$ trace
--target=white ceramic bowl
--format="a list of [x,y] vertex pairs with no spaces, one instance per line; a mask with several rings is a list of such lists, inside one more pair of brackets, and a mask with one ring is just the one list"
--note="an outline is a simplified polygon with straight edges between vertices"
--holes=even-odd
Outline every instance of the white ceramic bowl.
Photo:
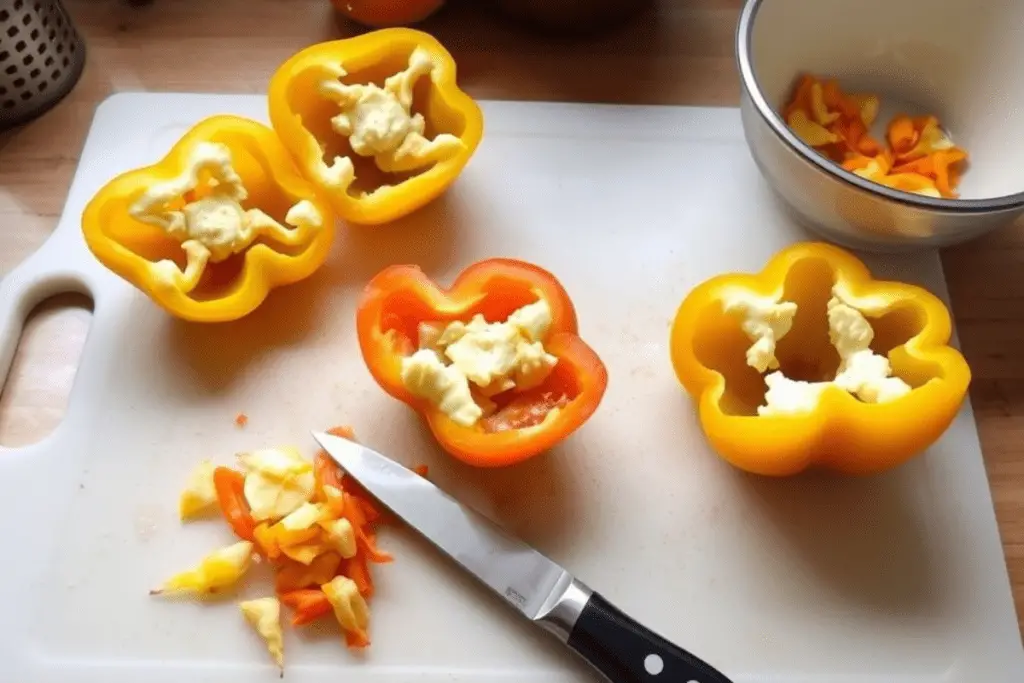
[[[748,0],[740,18],[736,48],[743,89],[741,105],[745,134],[755,160],[773,188],[801,221],[833,241],[859,248],[894,251],[959,243],[1015,221],[1024,211],[1024,0]],[[842,169],[794,136],[781,114],[801,73],[837,79],[845,92],[876,93],[883,101],[878,123],[883,127],[895,111],[936,115],[958,146],[967,150],[970,160],[959,187],[960,199],[937,199],[889,189]]]

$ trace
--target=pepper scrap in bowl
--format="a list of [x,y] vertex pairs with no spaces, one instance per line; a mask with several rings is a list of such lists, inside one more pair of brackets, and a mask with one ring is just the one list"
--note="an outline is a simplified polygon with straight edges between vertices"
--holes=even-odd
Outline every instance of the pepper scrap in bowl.
[[956,190],[968,153],[953,143],[935,116],[910,116],[900,112],[887,124],[884,144],[870,134],[877,119],[880,103],[877,95],[845,94],[835,80],[822,81],[807,73],[800,78],[784,111],[785,120],[792,130],[807,144],[845,169],[867,179],[894,189],[936,198],[958,198]]

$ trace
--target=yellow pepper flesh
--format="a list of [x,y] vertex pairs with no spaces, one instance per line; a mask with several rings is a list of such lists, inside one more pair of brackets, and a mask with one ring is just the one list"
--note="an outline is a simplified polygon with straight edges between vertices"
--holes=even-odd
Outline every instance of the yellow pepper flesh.
[[[86,206],[82,219],[83,236],[91,252],[105,266],[138,288],[171,314],[190,321],[215,322],[239,319],[256,309],[273,288],[302,280],[312,274],[327,258],[334,234],[334,215],[328,203],[319,196],[314,186],[303,178],[272,130],[260,123],[235,116],[221,115],[204,119],[186,133],[160,162],[124,173],[108,182]],[[160,278],[160,265],[177,267],[184,262],[185,252],[180,242],[155,225],[138,220],[129,213],[134,203],[154,186],[179,176],[188,166],[191,153],[204,142],[224,145],[231,153],[232,166],[249,196],[239,204],[246,209],[258,209],[280,222],[292,206],[304,200],[313,206],[323,222],[306,244],[280,245],[271,240],[258,240],[222,262],[209,262],[198,287],[190,292]],[[184,196],[177,204],[188,203]]]
[[[921,452],[941,436],[957,414],[970,382],[970,371],[962,355],[948,345],[951,332],[950,316],[942,301],[917,285],[873,280],[865,265],[843,249],[820,243],[801,243],[780,251],[759,274],[727,274],[710,279],[693,290],[682,303],[672,325],[670,341],[671,357],[678,379],[698,403],[700,422],[711,446],[726,460],[747,472],[784,477],[815,465],[849,474],[870,474],[893,468]],[[826,308],[835,284],[851,294],[875,331],[872,350],[889,358],[894,374],[912,386],[910,393],[885,403],[865,403],[832,384],[823,391],[815,409],[801,414],[758,416],[756,407],[765,399],[765,378],[746,363],[745,353],[751,342],[736,318],[723,312],[723,299],[737,290],[797,303],[798,311],[791,330],[778,341],[776,355],[788,378],[809,381],[827,381],[835,377],[839,357],[830,342]]]
[[[268,89],[269,111],[273,127],[306,176],[328,196],[339,217],[357,224],[380,224],[405,216],[441,195],[457,178],[478,146],[483,133],[483,115],[477,104],[456,85],[456,61],[433,36],[408,28],[388,28],[351,38],[314,44],[289,58],[273,75]],[[398,173],[385,173],[376,166],[373,159],[355,154],[346,137],[333,130],[331,120],[339,114],[339,105],[323,94],[321,84],[325,75],[340,67],[345,73],[343,84],[372,83],[379,85],[408,67],[410,58],[417,49],[430,56],[432,71],[416,81],[413,90],[413,112],[422,115],[426,123],[425,136],[430,140],[447,133],[462,142],[460,151],[421,169]],[[323,168],[338,158],[351,160],[355,167],[355,181],[343,191],[323,180]]]

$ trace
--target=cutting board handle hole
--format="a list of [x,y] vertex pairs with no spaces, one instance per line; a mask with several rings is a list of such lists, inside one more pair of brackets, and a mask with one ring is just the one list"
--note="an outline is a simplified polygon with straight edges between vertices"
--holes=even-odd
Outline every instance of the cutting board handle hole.
[[3,388],[0,394],[0,445],[10,448],[26,446],[45,438],[59,425],[64,416],[84,344],[92,321],[93,301],[87,296],[75,293],[63,293],[44,299],[28,313],[7,377],[1,380]]

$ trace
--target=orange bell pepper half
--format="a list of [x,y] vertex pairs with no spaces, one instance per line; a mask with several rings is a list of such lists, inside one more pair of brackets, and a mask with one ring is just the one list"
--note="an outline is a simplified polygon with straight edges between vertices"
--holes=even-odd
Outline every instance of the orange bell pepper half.
[[256,525],[244,495],[244,475],[238,471],[225,467],[217,467],[214,471],[214,485],[220,509],[236,535],[243,540],[254,541]]
[[[512,466],[549,449],[580,428],[598,407],[607,386],[607,370],[597,355],[578,335],[576,312],[567,292],[552,274],[532,264],[508,259],[492,259],[476,263],[462,272],[448,289],[441,288],[415,266],[391,266],[374,277],[365,290],[357,310],[357,332],[362,354],[372,376],[387,393],[409,405],[422,415],[440,445],[453,456],[475,467]],[[402,360],[417,350],[419,323],[428,322],[446,324],[456,321],[468,322],[477,313],[489,321],[502,321],[518,309],[543,299],[549,304],[552,320],[543,347],[558,360],[541,386],[504,399],[507,392],[491,398],[498,404],[495,414],[468,427],[457,423],[431,402],[413,394],[402,382]],[[556,407],[551,405],[550,396],[565,397]]]

